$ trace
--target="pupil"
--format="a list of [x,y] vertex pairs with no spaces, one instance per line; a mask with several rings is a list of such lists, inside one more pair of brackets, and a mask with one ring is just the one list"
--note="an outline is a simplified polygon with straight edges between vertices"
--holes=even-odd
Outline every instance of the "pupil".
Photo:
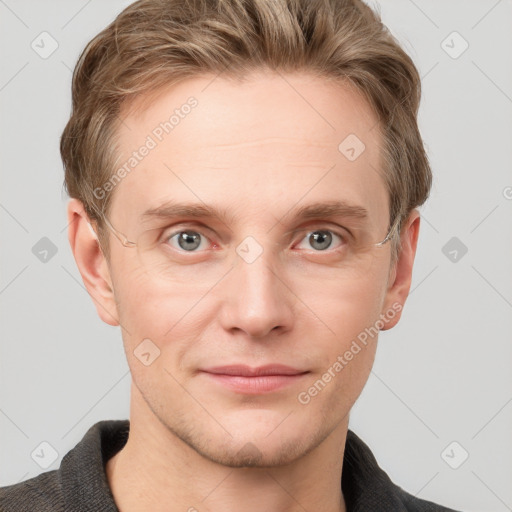
[[318,231],[311,234],[310,237],[312,244],[320,242],[320,247],[314,247],[320,250],[323,250],[329,247],[331,243],[332,237],[332,236],[329,232],[323,231]]

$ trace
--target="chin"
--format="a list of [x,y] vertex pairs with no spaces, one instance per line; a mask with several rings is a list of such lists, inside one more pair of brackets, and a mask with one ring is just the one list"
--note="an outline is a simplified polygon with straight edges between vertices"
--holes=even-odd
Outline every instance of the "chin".
[[197,451],[206,458],[224,466],[236,468],[257,468],[255,467],[265,468],[286,465],[291,463],[303,454],[302,448],[298,450],[299,444],[295,441],[277,446],[263,446],[259,444],[248,441],[239,449],[220,449],[216,450],[209,446],[207,451],[203,452]]
[[299,426],[285,420],[287,414],[280,414],[279,421],[272,421],[271,429],[267,422],[257,423],[251,423],[246,419],[245,427],[237,429],[224,422],[225,428],[234,436],[224,435],[211,436],[212,429],[209,435],[204,437],[196,431],[194,436],[188,436],[188,439],[184,439],[197,453],[212,461],[225,466],[234,468],[251,467],[275,467],[289,464],[304,456],[320,444],[327,434],[318,430],[310,432]]

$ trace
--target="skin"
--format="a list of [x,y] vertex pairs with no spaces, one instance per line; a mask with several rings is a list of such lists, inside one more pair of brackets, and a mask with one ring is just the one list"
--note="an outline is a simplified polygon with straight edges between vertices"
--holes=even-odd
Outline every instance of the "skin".
[[[140,241],[140,212],[165,200],[198,201],[226,209],[232,217],[224,223],[213,219],[201,219],[208,228],[198,257],[182,249],[165,276],[145,272],[137,248],[125,248],[112,234],[110,238],[111,260],[107,263],[89,226],[81,202],[71,198],[68,208],[69,240],[81,275],[103,321],[112,326],[121,325],[124,346],[132,377],[129,439],[125,447],[106,463],[107,478],[121,512],[169,510],[169,502],[176,511],[302,510],[345,511],[340,483],[349,412],[364,387],[374,361],[377,335],[306,405],[299,403],[296,396],[317,381],[365,328],[371,326],[395,304],[403,305],[409,292],[420,221],[418,210],[413,211],[401,230],[402,250],[394,267],[390,265],[390,243],[364,251],[344,265],[331,248],[321,253],[308,243],[307,229],[332,229],[338,224],[345,226],[345,219],[321,219],[293,224],[285,214],[298,205],[341,199],[366,207],[370,214],[366,232],[378,243],[386,236],[389,221],[388,196],[381,174],[380,137],[375,116],[364,99],[350,86],[301,73],[283,75],[259,70],[242,83],[213,76],[197,77],[159,92],[149,104],[134,103],[121,114],[125,123],[119,130],[120,163],[124,161],[168,115],[194,95],[199,105],[115,187],[110,222],[121,232]],[[278,362],[311,372],[294,384],[269,394],[245,395],[228,390],[197,370],[210,366],[243,363],[253,366]],[[366,150],[352,163],[337,148],[350,132],[365,142]],[[263,247],[263,253],[249,265],[234,250],[249,235]],[[158,347],[161,355],[146,367],[133,352],[146,337]],[[168,225],[202,231],[179,217]],[[400,319],[399,311],[381,329],[391,329]],[[292,228],[305,230],[288,239],[284,234]]]

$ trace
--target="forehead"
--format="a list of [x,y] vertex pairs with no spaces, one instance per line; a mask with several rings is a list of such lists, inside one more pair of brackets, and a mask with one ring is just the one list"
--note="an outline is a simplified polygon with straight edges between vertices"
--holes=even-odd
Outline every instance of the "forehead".
[[120,114],[124,121],[119,129],[118,168],[124,167],[123,179],[115,185],[112,209],[135,223],[147,209],[155,208],[169,200],[203,202],[232,209],[238,217],[267,213],[276,217],[303,199],[305,203],[341,200],[365,206],[375,218],[387,212],[388,200],[381,169],[381,140],[376,118],[362,95],[346,83],[300,73],[288,74],[260,70],[242,80],[210,75],[192,78],[128,105]]

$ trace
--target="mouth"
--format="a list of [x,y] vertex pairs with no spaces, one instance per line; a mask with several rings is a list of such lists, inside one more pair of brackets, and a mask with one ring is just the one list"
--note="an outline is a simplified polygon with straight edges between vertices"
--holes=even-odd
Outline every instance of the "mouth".
[[296,383],[310,372],[278,364],[272,364],[254,368],[244,365],[232,365],[219,367],[215,367],[201,370],[209,379],[235,392],[245,394],[260,394],[267,393],[279,390]]

